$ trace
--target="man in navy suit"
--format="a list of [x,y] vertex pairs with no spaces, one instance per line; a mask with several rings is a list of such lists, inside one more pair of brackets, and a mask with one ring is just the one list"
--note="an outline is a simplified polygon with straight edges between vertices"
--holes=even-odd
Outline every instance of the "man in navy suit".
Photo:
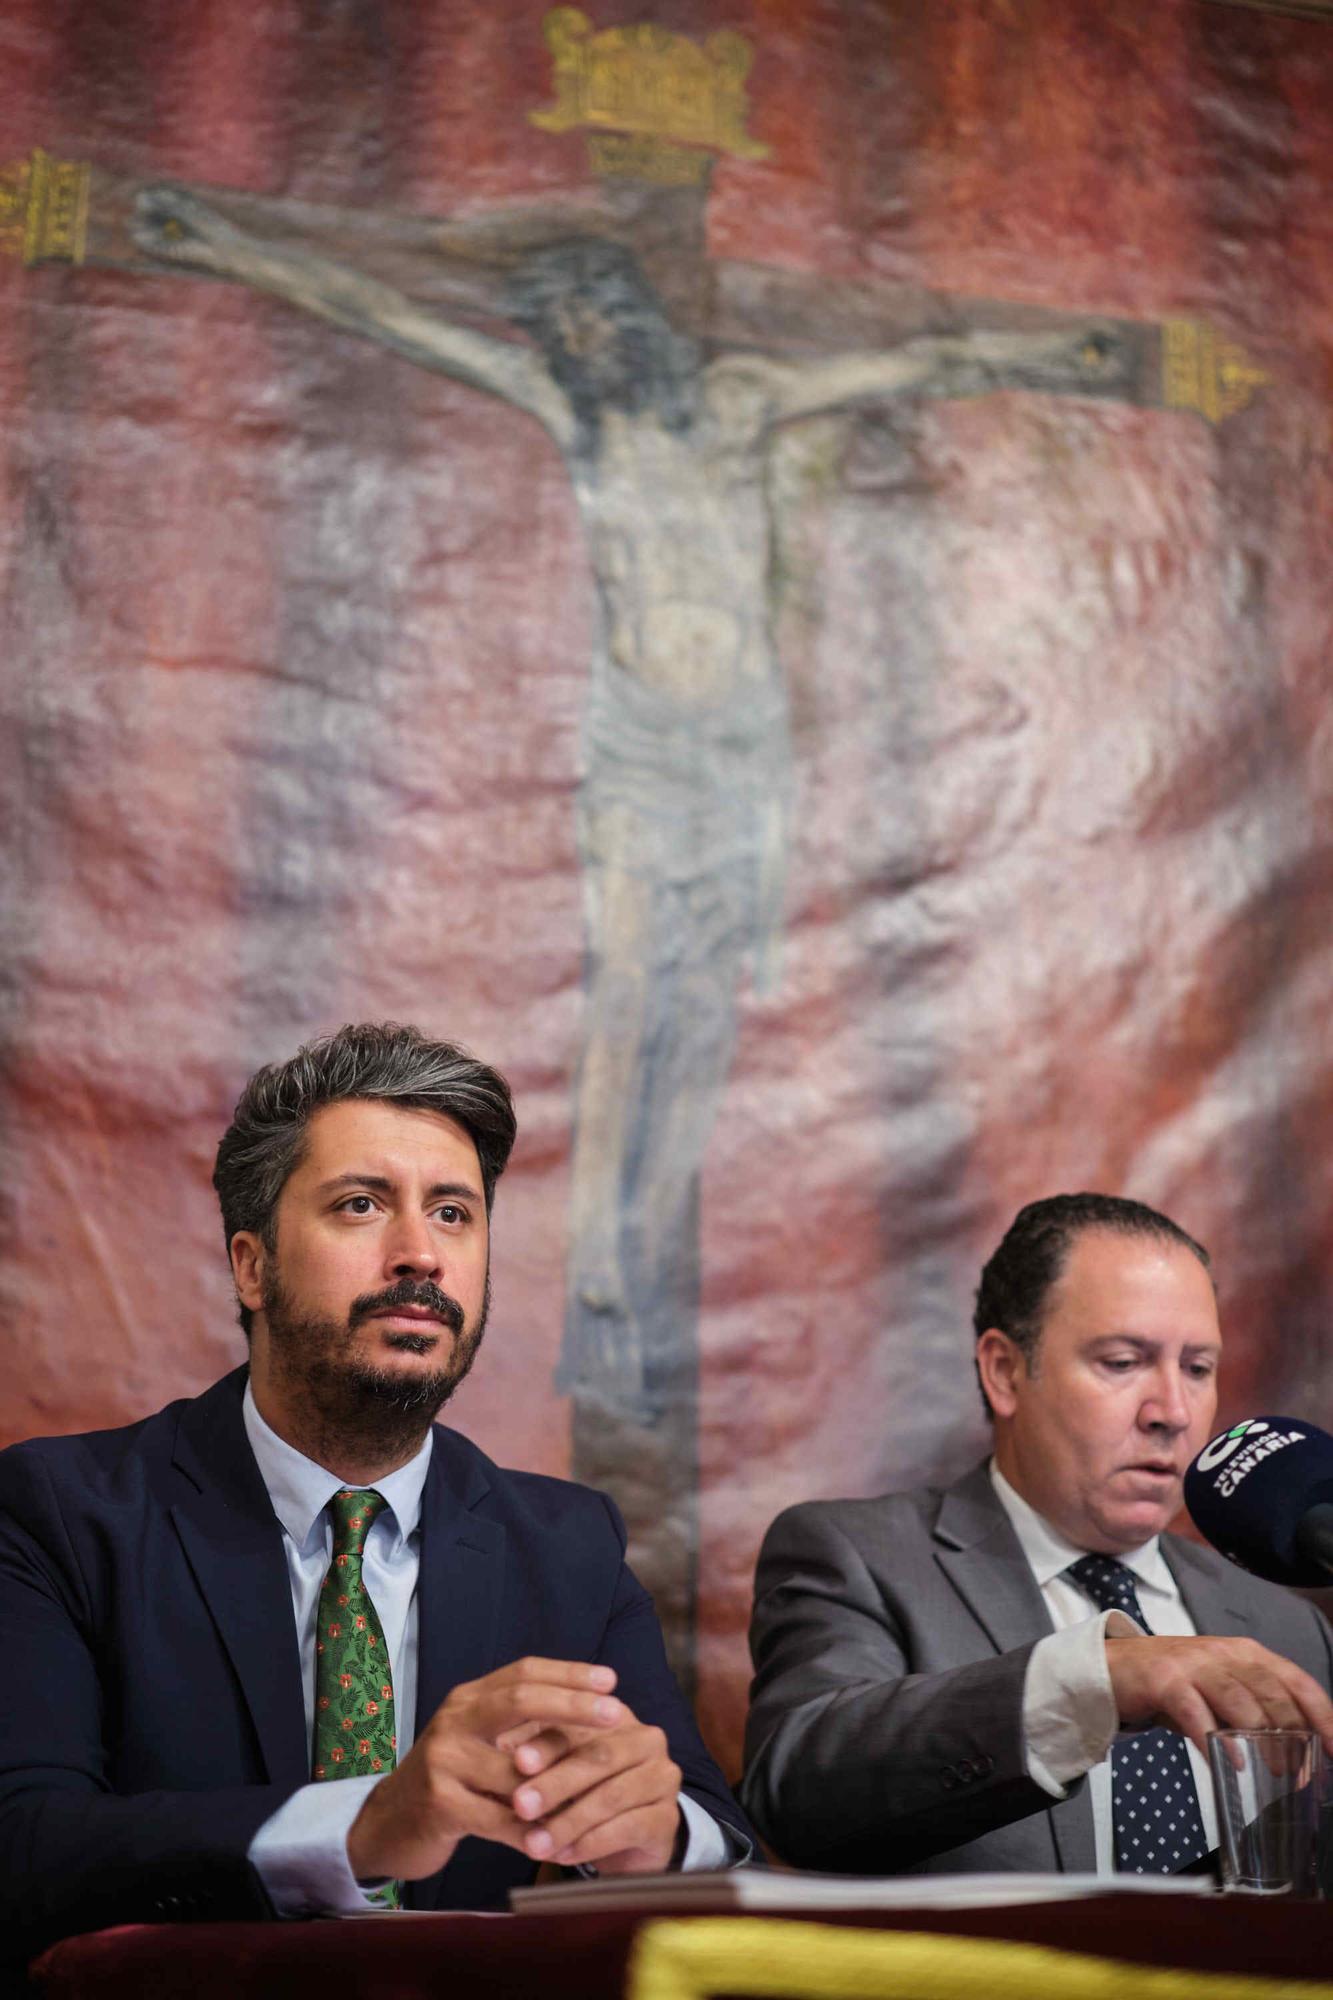
[[[508,1086],[493,1069],[410,1028],[351,1027],[254,1076],[220,1145],[214,1174],[250,1362],[208,1391],[123,1430],[28,1442],[0,1455],[0,1633],[9,1686],[0,1708],[0,1907],[8,1940],[26,1954],[57,1936],[124,1921],[353,1911],[395,1892],[415,1908],[496,1908],[545,1861],[622,1873],[725,1863],[749,1852],[749,1834],[669,1672],[652,1603],[624,1563],[624,1525],[607,1497],[569,1483],[500,1469],[462,1437],[431,1422],[474,1360],[489,1306],[489,1212],[516,1130]],[[357,1731],[312,1773],[318,1679],[330,1608],[331,1504],[341,1490],[379,1493],[360,1561],[389,1675],[397,1737],[377,1762]]]

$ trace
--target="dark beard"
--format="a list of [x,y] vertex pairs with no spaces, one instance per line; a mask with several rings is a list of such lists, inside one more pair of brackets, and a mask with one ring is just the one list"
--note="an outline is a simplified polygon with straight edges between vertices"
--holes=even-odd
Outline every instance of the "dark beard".
[[[383,1291],[359,1296],[349,1309],[346,1323],[296,1310],[276,1273],[266,1274],[263,1300],[273,1372],[288,1389],[299,1389],[305,1434],[298,1447],[318,1462],[332,1467],[344,1459],[405,1462],[419,1447],[430,1424],[469,1372],[481,1342],[490,1306],[489,1274],[476,1324],[467,1329],[461,1305],[432,1282],[404,1278]],[[405,1352],[426,1353],[437,1343],[447,1342],[444,1364],[408,1379],[357,1354],[355,1343],[356,1328],[377,1311],[411,1304],[422,1306],[438,1316],[446,1330],[389,1336],[389,1346]]]

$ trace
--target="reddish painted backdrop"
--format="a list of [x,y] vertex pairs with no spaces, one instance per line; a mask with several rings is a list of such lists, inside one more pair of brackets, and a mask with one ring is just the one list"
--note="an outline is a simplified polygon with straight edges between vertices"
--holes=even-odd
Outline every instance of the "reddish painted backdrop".
[[[0,264],[4,829],[0,1030],[0,1240],[8,1437],[119,1422],[204,1385],[242,1356],[207,1179],[216,1138],[250,1069],[348,1017],[398,1016],[466,1041],[509,1073],[522,1133],[497,1209],[494,1331],[455,1417],[497,1457],[605,1478],[623,1499],[716,1749],[734,1762],[746,1677],[742,1632],[757,1539],[781,1504],[958,1470],[981,1445],[967,1324],[978,1265],[1021,1200],[1062,1187],[1102,1186],[1161,1203],[1215,1248],[1230,1353],[1223,1406],[1333,1415],[1326,1360],[1333,1289],[1333,726],[1328,705],[1333,125],[1333,24],[1196,0],[1119,11],[1085,0],[666,0],[593,17],[749,40],[748,130],[766,157],[717,156],[700,193],[672,198],[598,177],[582,134],[532,124],[554,89],[540,3],[389,0],[343,5],[10,0],[0,32],[2,158],[48,153],[95,167],[86,263]],[[136,190],[158,179],[267,198],[255,216],[504,339],[495,275],[452,276],[447,254],[511,209],[619,236],[703,348],[820,356],[1005,317],[1009,305],[1157,330],[1170,318],[1207,324],[1265,379],[1224,422],[1126,397],[1029,392],[873,398],[785,429],[766,457],[764,603],[784,705],[770,743],[787,808],[779,956],[729,946],[689,967],[684,1006],[711,997],[736,1034],[687,1148],[656,1405],[554,1381],[570,1319],[572,1132],[592,1036],[586,723],[598,580],[565,461],[528,415],[256,291],[136,260],[122,227]]]

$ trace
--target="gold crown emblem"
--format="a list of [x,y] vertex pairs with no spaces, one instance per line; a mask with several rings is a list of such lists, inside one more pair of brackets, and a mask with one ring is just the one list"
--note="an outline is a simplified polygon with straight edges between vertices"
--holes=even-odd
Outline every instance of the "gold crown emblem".
[[1258,389],[1271,382],[1268,373],[1252,361],[1241,346],[1222,337],[1204,322],[1175,319],[1164,322],[1162,347],[1163,399],[1167,407],[1198,411],[1210,422],[1219,423],[1246,407]]
[[547,15],[542,28],[553,59],[554,103],[529,114],[531,124],[554,133],[586,128],[593,170],[679,184],[703,180],[711,154],[724,153],[747,159],[766,159],[770,149],[746,134],[748,104],[744,84],[752,62],[751,46],[738,34],[719,30],[701,44],[654,24],[595,30],[585,14],[575,7],[558,7]]
[[81,264],[85,254],[90,170],[86,163],[58,160],[37,148],[29,159],[12,162],[0,170],[0,251],[20,257],[27,267],[49,259]]

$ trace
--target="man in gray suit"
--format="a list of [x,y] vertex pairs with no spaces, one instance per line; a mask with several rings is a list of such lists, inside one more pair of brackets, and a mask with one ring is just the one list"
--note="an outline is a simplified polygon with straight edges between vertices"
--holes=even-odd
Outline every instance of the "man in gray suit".
[[1217,1839],[1202,1745],[1217,1726],[1314,1726],[1333,1753],[1333,1633],[1311,1605],[1164,1531],[1180,1507],[1183,1472],[1213,1431],[1221,1339],[1207,1252],[1165,1215],[1115,1196],[1060,1195],[1023,1208],[983,1272],[975,1312],[977,1369],[995,1432],[995,1455],[950,1488],[795,1506],[776,1520],[760,1552],[751,1638],[755,1670],[742,1795],[753,1820],[783,1858],[806,1867],[873,1873],[1007,1870],[1176,1872],[1203,1865]]

